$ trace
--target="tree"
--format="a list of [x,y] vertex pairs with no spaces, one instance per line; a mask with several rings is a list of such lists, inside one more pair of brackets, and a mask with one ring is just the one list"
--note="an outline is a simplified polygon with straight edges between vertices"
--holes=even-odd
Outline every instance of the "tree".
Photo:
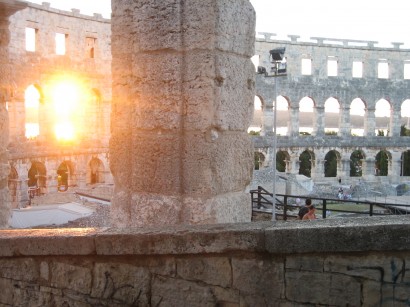
[[285,163],[286,157],[287,157],[285,152],[282,151],[278,151],[276,157],[276,167],[277,171],[281,172],[285,172],[286,170],[286,161]]
[[403,125],[405,124],[401,125],[400,134],[400,136],[410,136],[410,129],[407,129],[405,125]]
[[382,176],[387,176],[388,174],[388,156],[386,152],[384,151],[380,151],[376,156],[376,163],[377,175]]
[[300,163],[299,174],[307,176],[307,177],[311,177],[311,170],[312,166],[311,161],[312,158],[310,153],[306,150],[300,156]]
[[362,152],[360,150],[356,150],[351,154],[350,161],[350,176],[353,177],[358,177],[362,176],[362,161],[360,160],[364,159]]
[[336,177],[337,175],[337,156],[335,151],[333,149],[332,151],[328,152],[325,157],[325,177]]

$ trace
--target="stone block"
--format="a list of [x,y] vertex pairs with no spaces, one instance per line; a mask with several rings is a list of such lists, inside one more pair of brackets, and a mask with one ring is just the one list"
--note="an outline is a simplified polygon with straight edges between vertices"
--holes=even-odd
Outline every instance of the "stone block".
[[286,257],[286,270],[307,270],[315,272],[323,272],[324,268],[324,258],[316,255],[313,256],[309,255],[305,255],[303,256],[290,256]]
[[237,191],[242,191],[244,187],[250,183],[253,167],[253,154],[251,140],[245,132],[229,133],[213,129],[201,134],[188,134],[185,136],[183,164],[184,166],[182,175],[184,184],[183,189],[184,194],[190,197],[201,197],[214,196],[220,194]]
[[264,250],[264,239],[263,228],[267,226],[263,223],[254,224],[256,223],[239,223],[237,224],[212,225],[182,226],[172,226],[157,228],[157,227],[110,229],[103,231],[96,237],[97,255],[162,255],[212,253],[219,253],[235,251]]
[[317,272],[301,271],[287,271],[285,275],[286,292],[286,296],[289,300],[301,303],[319,304],[328,305],[336,305],[343,301],[347,305],[355,306],[360,305],[360,284],[352,277],[334,274],[330,274]]
[[209,285],[219,286],[224,288],[228,288],[232,282],[230,259],[223,257],[212,257],[210,258],[191,258],[177,259],[176,263],[177,265],[177,276],[185,280],[198,281],[202,282]]
[[151,295],[151,304],[157,306],[160,304],[166,306],[193,306],[191,307],[217,306],[217,300],[211,286],[204,285],[197,282],[164,277],[160,276],[155,276],[152,282]]
[[267,302],[273,302],[284,296],[284,291],[285,291],[283,282],[284,270],[284,264],[283,259],[261,258],[248,259],[244,258],[240,259],[235,257],[232,261],[233,289],[238,289],[241,294],[242,299],[250,306],[265,306]]
[[93,285],[91,293],[91,297],[96,297],[113,300],[122,304],[131,305],[145,306],[149,305],[149,300],[150,282],[151,276],[147,268],[139,267],[127,264],[109,263],[96,263],[94,267],[93,278]]
[[4,258],[0,258],[0,277],[29,282],[33,282],[37,280],[39,276],[37,263],[31,258],[10,259]]
[[8,230],[4,230],[0,232],[0,256],[27,255],[87,255],[95,253],[95,248],[93,235],[98,232],[97,230],[92,228],[86,229],[52,229],[32,230],[28,229]]
[[75,265],[70,264],[61,262],[54,261],[50,263],[50,270],[51,274],[50,281],[51,286],[55,288],[65,289],[69,289],[83,294],[91,294],[92,276],[92,271],[90,267],[86,267]]
[[[133,15],[133,22],[131,28],[134,35],[132,42],[134,52],[144,52],[165,49],[176,50],[217,48],[226,51],[243,54],[249,57],[253,55],[255,16],[253,8],[248,0],[230,1],[194,0],[182,3],[175,0],[167,0],[160,3],[147,1],[143,3],[131,4],[126,2],[122,5],[113,6],[113,20],[121,22],[122,19],[131,22],[129,17],[131,11]],[[116,27],[112,33],[116,34]],[[153,36],[160,39],[152,39]],[[126,22],[127,27],[131,26]]]

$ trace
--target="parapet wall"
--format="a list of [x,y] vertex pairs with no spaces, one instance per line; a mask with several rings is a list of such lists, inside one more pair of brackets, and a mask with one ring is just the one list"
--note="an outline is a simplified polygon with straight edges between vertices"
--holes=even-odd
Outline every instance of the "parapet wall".
[[138,229],[100,229],[4,230],[0,232],[0,284],[3,290],[0,295],[0,304],[10,305],[73,306],[287,306],[298,304],[345,306],[407,306],[410,302],[410,226],[410,219],[406,217],[388,217],[347,220],[320,220],[309,222],[299,222],[257,223]]

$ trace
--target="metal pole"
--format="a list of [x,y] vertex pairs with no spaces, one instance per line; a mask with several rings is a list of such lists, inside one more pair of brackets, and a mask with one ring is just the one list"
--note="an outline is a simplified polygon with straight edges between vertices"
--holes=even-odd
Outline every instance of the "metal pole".
[[272,162],[273,168],[273,193],[272,191],[273,197],[272,220],[272,221],[276,221],[276,210],[275,206],[276,200],[276,159],[277,137],[277,85],[278,79],[279,79],[277,75],[278,69],[278,64],[279,63],[275,62],[275,76],[274,81],[275,79],[274,88],[274,97],[275,101],[274,108],[274,131],[273,138],[274,136],[273,143],[273,164]]

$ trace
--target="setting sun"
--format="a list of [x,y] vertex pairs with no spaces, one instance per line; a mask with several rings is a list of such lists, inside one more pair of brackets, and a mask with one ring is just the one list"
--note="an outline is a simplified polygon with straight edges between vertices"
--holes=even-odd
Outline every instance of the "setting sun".
[[63,79],[59,79],[58,82],[54,83],[51,88],[51,99],[54,110],[55,121],[54,128],[55,135],[58,140],[65,141],[73,140],[80,131],[81,130],[82,120],[81,115],[83,111],[81,108],[85,106],[80,104],[87,100],[86,94],[80,82],[75,79],[66,77]]

